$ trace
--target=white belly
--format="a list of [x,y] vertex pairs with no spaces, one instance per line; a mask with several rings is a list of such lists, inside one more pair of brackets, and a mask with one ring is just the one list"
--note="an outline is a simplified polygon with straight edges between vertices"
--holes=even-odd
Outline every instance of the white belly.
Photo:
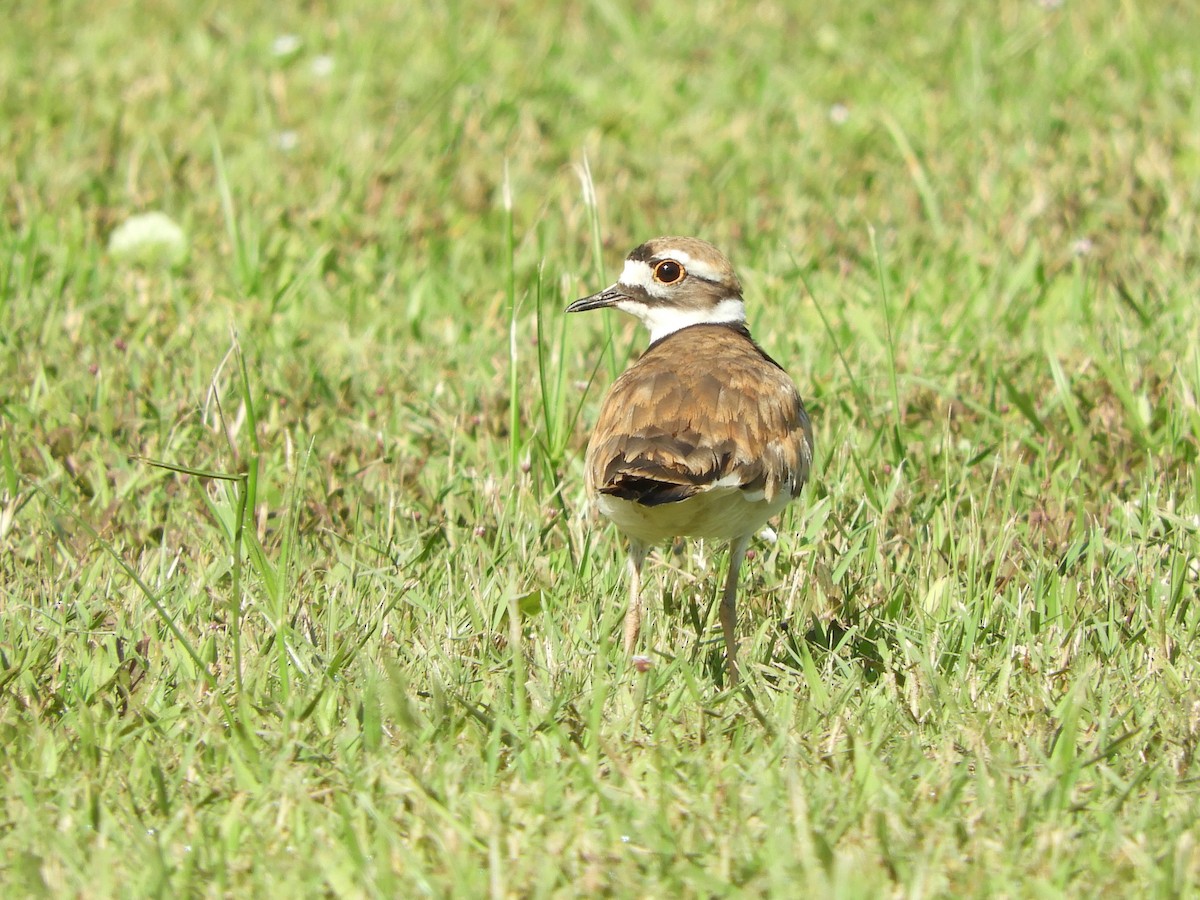
[[755,533],[773,516],[780,512],[793,497],[782,491],[771,503],[764,499],[747,499],[740,488],[712,489],[683,501],[655,506],[648,506],[602,494],[596,497],[597,508],[626,535],[648,544],[657,544],[671,538],[683,536],[717,540],[730,540]]

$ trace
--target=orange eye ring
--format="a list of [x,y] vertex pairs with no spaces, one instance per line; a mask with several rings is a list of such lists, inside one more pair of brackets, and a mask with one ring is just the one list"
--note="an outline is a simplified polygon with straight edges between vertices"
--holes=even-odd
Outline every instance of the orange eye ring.
[[654,276],[655,280],[664,285],[671,285],[679,282],[686,276],[686,269],[678,262],[671,259],[667,259],[659,262],[654,268]]

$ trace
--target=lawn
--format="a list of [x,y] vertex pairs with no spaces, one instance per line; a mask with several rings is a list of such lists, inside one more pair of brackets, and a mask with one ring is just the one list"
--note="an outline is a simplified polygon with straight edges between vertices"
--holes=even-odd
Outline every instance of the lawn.
[[[14,2],[0,22],[0,868],[4,896],[778,896],[782,897],[1181,896],[1200,892],[1200,226],[1200,19],[1183,2],[848,2],[799,11],[783,2],[312,4]],[[649,672],[630,667],[620,647],[626,583],[620,536],[587,512],[581,457],[603,392],[646,338],[618,313],[564,317],[564,306],[614,280],[626,251],[656,234],[697,234],[725,249],[739,269],[755,336],[797,381],[813,419],[817,452],[810,484],[744,566],[741,612],[745,685],[727,689],[716,603],[724,561],[720,546],[664,547],[647,565]],[[159,211],[180,228],[187,251],[132,253],[121,244],[131,217]]]

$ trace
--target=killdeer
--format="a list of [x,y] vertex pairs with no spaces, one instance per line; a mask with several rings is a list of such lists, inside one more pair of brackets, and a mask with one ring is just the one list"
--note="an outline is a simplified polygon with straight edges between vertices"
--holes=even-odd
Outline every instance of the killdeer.
[[629,540],[630,599],[624,625],[625,652],[635,651],[642,618],[641,572],[649,547],[682,536],[728,541],[731,554],[720,607],[730,685],[737,683],[736,599],[739,571],[751,537],[799,493],[809,473],[813,449],[812,427],[795,385],[783,369],[752,338],[746,324],[741,285],[729,261],[716,247],[694,237],[657,237],[629,253],[619,280],[607,289],[569,304],[567,313],[612,307],[637,317],[650,331],[650,347],[617,379],[606,396],[586,453],[586,486],[597,507]]

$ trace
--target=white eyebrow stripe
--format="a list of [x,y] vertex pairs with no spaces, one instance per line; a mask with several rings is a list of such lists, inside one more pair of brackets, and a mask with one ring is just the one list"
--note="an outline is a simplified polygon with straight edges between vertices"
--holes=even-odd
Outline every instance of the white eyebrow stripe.
[[679,249],[669,248],[658,254],[656,258],[668,258],[673,259],[682,264],[686,268],[690,268],[693,262],[691,256],[685,251]]
[[706,281],[717,283],[723,282],[723,278],[719,272],[703,260],[693,259],[686,263],[681,260],[679,260],[684,266],[688,273]]
[[684,249],[668,248],[657,254],[655,258],[664,259],[668,258],[679,262],[687,272],[703,280],[718,283],[724,281],[724,276],[704,260],[691,257]]
[[[631,287],[639,287],[656,297],[666,296],[663,287],[654,279],[654,271],[650,264],[644,261],[627,259],[618,282]],[[669,249],[655,256],[659,259],[672,259],[680,263],[688,273],[700,279],[713,283],[722,283],[725,279],[723,275],[705,261],[694,258],[682,250]]]

